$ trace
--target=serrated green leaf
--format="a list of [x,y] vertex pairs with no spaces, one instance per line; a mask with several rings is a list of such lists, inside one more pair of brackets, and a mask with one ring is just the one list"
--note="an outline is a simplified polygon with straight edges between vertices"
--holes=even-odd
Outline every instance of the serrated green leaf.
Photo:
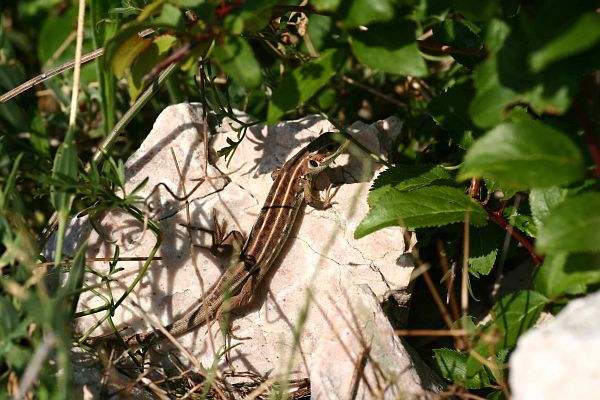
[[578,147],[565,135],[553,127],[534,120],[521,120],[517,122],[501,124],[476,141],[467,154],[457,179],[464,179],[486,175],[490,176],[502,184],[518,188],[546,187],[571,183],[583,178],[583,157]]
[[367,66],[385,72],[393,74],[416,76],[423,76],[427,74],[427,69],[425,63],[418,50],[415,34],[416,27],[413,21],[397,19],[386,23],[371,24],[366,31],[360,31],[352,32],[351,48],[358,60]]
[[367,25],[374,22],[385,22],[394,18],[395,12],[393,5],[391,4],[389,0],[351,0],[348,11],[343,23],[345,28],[353,28],[362,25]]
[[214,47],[213,52],[223,70],[241,85],[247,88],[252,88],[258,86],[261,81],[260,66],[256,58],[252,49],[246,41],[247,40],[234,36],[226,36],[221,44]]
[[368,203],[372,205],[378,201],[381,195],[391,188],[402,191],[409,191],[428,186],[436,182],[447,182],[452,180],[452,176],[442,167],[431,164],[410,164],[408,165],[397,165],[382,172],[374,182],[368,196]]
[[545,188],[535,188],[530,191],[529,198],[529,203],[533,219],[539,231],[541,224],[541,220],[545,218],[548,214],[550,209],[561,203],[566,197],[568,190],[555,186]]
[[494,265],[498,252],[499,247],[502,243],[503,234],[496,226],[489,224],[483,227],[472,229],[470,234],[469,265],[469,272],[476,277],[488,275],[491,271]]
[[[450,19],[445,19],[447,20],[433,26],[433,37],[437,44],[453,46],[457,48],[474,50],[476,51],[482,49],[482,43],[477,34],[472,31],[463,23]],[[483,56],[475,56],[456,54],[452,54],[452,57],[458,62],[470,68],[471,68],[478,62],[482,60]]]
[[600,283],[600,253],[589,253],[569,254],[565,252],[547,254],[543,263],[537,270],[534,280],[534,285],[536,290],[548,297],[555,297],[566,293],[571,294],[580,294],[585,292],[588,285],[595,285]]
[[600,212],[600,193],[591,192],[578,195],[567,199],[554,208],[542,219],[536,242],[536,249],[542,253],[559,252],[593,252],[600,251]]
[[283,114],[295,108],[308,100],[322,88],[336,73],[342,59],[342,54],[339,50],[330,49],[321,53],[321,58],[304,64],[284,77],[280,84],[273,90],[273,94],[268,107],[268,115],[267,120],[269,124],[276,122]]
[[479,203],[459,189],[446,186],[435,186],[422,188],[411,191],[402,191],[394,189],[390,189],[383,193],[357,228],[354,234],[354,238],[360,238],[385,227],[401,225],[413,228],[440,226],[464,221],[466,213],[470,211],[470,218],[471,224],[478,226],[485,224],[487,219],[487,213]]
[[468,357],[466,354],[445,348],[434,349],[434,363],[442,377],[451,382],[457,382],[470,389],[477,389],[490,386],[492,382],[489,374],[487,370],[483,369],[472,375],[467,374],[466,362]]

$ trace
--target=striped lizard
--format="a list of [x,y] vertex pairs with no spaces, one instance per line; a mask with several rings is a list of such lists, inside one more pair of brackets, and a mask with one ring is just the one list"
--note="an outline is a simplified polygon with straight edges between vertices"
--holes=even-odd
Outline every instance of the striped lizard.
[[[173,336],[181,335],[212,320],[217,320],[224,314],[248,304],[276,259],[287,240],[303,202],[317,208],[328,208],[330,198],[325,202],[313,196],[313,178],[320,172],[327,168],[348,145],[348,139],[342,142],[341,135],[328,131],[316,138],[298,152],[277,171],[273,173],[274,180],[266,200],[237,259],[222,275],[213,287],[195,308],[176,321],[166,326],[166,331]],[[143,346],[162,340],[166,337],[159,329],[123,337],[123,341],[129,346]],[[89,339],[92,343],[107,336]]]

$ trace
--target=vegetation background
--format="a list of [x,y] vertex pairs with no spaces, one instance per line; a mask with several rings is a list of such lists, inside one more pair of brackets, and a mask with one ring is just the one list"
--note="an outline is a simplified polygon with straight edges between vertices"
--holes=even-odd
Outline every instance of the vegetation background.
[[[68,398],[73,379],[68,349],[80,339],[72,337],[70,329],[85,272],[84,245],[75,255],[60,254],[66,219],[84,210],[91,214],[116,207],[143,219],[135,192],[119,198],[113,188],[123,186],[123,160],[135,150],[164,106],[185,101],[201,101],[219,117],[232,116],[233,108],[246,111],[262,124],[322,112],[342,128],[357,120],[373,122],[394,114],[406,122],[397,149],[369,195],[370,212],[354,234],[359,238],[385,226],[404,225],[419,232],[420,262],[430,267],[416,285],[409,329],[439,330],[443,336],[415,337],[410,341],[448,382],[449,393],[498,399],[510,397],[507,362],[519,336],[536,322],[542,310],[556,314],[569,300],[598,289],[600,281],[600,154],[598,147],[600,120],[600,13],[597,2],[546,0],[317,0],[300,2],[265,0],[87,0],[82,29],[83,54],[103,47],[103,55],[94,54],[77,75],[70,67],[50,79],[40,75],[76,58],[78,2],[66,0],[3,1],[0,7],[0,192],[0,396],[30,394],[35,398]],[[39,259],[42,232],[54,213],[58,238],[56,261]],[[48,267],[56,263],[55,272],[67,274],[64,286],[50,292],[43,277]],[[517,273],[528,278],[512,291],[504,286],[505,277]],[[34,76],[38,79],[19,94],[11,90]],[[235,158],[235,140],[220,155]],[[110,312],[121,302],[114,298],[101,311]],[[248,124],[238,130],[241,142]]]

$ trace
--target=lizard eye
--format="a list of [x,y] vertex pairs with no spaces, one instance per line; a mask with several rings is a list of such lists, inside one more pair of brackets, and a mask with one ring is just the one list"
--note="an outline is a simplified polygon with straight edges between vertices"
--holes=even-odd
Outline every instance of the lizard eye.
[[334,152],[337,148],[337,144],[335,143],[330,143],[325,147],[325,151],[328,152]]
[[312,159],[308,161],[310,162],[309,163],[310,167],[315,168],[319,166],[319,164],[316,160]]

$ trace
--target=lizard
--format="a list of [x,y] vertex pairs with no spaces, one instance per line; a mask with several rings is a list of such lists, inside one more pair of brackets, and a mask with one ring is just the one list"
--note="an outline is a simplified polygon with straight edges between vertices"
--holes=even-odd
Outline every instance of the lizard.
[[[212,320],[218,320],[224,313],[228,313],[249,303],[257,289],[272,266],[288,239],[303,202],[320,209],[329,207],[331,197],[325,202],[313,196],[313,180],[316,175],[327,168],[348,145],[350,141],[341,139],[341,135],[331,132],[326,132],[317,137],[300,150],[279,169],[272,174],[274,181],[256,220],[237,258],[225,271],[214,286],[203,298],[196,307],[179,319],[164,328],[173,336],[179,336]],[[164,339],[165,335],[159,330],[151,330],[146,332],[123,337],[118,341],[132,347],[144,346]],[[108,336],[104,335],[88,339],[93,343]]]

